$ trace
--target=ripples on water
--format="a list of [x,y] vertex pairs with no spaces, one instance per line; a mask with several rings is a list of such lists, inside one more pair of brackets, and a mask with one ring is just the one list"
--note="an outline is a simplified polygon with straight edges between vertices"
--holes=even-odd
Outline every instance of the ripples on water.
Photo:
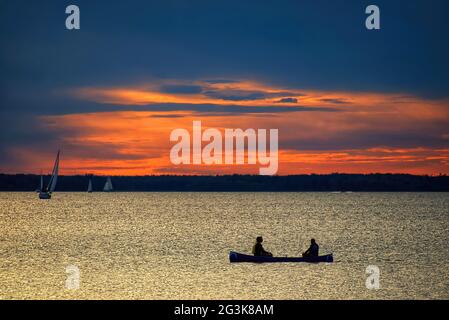
[[[38,200],[35,193],[0,193],[0,298],[39,299],[118,299],[122,298],[139,299],[374,299],[449,298],[449,200],[448,193],[157,193],[56,193],[51,201]],[[228,251],[250,252],[255,238],[263,234],[265,248],[280,256],[296,256],[306,248],[311,237],[317,238],[322,253],[333,251],[336,264],[229,264]],[[66,265],[77,265],[82,273],[79,290],[65,290]],[[379,290],[367,290],[365,286],[367,265],[378,265],[381,272]]]

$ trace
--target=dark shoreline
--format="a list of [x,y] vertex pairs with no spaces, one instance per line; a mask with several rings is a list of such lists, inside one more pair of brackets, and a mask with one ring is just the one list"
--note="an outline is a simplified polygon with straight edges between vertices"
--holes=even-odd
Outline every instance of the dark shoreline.
[[[436,176],[421,176],[405,174],[334,174],[322,175],[312,174],[310,175],[273,176],[243,175],[201,176],[177,176],[173,175],[157,176],[112,176],[112,182],[115,190],[126,192],[226,192],[330,192],[334,191],[373,192],[449,192],[449,176],[444,175]],[[0,174],[0,191],[22,191],[26,192],[35,191],[40,185],[40,175],[26,174]],[[82,192],[86,191],[89,178],[89,175],[77,175],[73,176],[62,176],[58,177],[57,191]],[[93,191],[101,191],[106,181],[106,176],[92,176]],[[45,183],[49,182],[49,176],[44,176]]]

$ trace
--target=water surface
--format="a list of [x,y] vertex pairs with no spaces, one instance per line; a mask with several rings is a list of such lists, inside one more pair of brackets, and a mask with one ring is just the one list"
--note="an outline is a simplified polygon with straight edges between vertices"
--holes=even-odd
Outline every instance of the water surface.
[[[449,193],[149,193],[56,193],[50,201],[38,200],[34,193],[0,193],[0,299],[294,299],[449,299]],[[249,252],[257,235],[265,236],[264,247],[277,255],[297,256],[306,248],[311,237],[316,238],[323,253],[333,251],[336,262],[331,264],[229,264],[228,251]],[[368,290],[365,285],[367,265],[377,265],[380,269],[380,290]],[[76,265],[81,273],[79,290],[66,289],[68,265]]]

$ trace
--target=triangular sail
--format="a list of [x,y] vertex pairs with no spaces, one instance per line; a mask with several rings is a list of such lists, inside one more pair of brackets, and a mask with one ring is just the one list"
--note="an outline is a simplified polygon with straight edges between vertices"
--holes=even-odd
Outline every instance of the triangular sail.
[[112,182],[110,177],[108,177],[104,187],[103,190],[103,191],[108,192],[113,191],[113,189]]
[[38,190],[42,191],[43,189],[43,177],[41,174],[40,181],[40,189]]
[[47,190],[48,188],[48,192],[52,193],[55,189],[58,177],[59,163],[59,159],[60,151],[58,151],[57,155],[53,169],[51,178]]
[[87,192],[92,192],[92,183],[91,179],[89,179],[88,188]]

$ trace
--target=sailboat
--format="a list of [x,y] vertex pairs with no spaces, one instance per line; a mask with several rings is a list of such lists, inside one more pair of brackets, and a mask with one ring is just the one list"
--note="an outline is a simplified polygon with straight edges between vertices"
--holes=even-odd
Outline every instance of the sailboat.
[[39,199],[50,199],[51,195],[54,191],[55,190],[58,176],[59,164],[59,160],[60,152],[58,149],[58,151],[54,165],[51,178],[47,187],[43,187],[43,179],[41,176],[41,189],[39,193]]
[[43,189],[43,177],[41,174],[40,179],[40,187],[34,191],[37,193],[40,193]]
[[92,181],[90,177],[89,180],[87,192],[89,193],[92,193],[93,190],[92,185]]
[[113,191],[113,187],[112,182],[110,177],[108,177],[103,189],[104,192],[111,192]]

